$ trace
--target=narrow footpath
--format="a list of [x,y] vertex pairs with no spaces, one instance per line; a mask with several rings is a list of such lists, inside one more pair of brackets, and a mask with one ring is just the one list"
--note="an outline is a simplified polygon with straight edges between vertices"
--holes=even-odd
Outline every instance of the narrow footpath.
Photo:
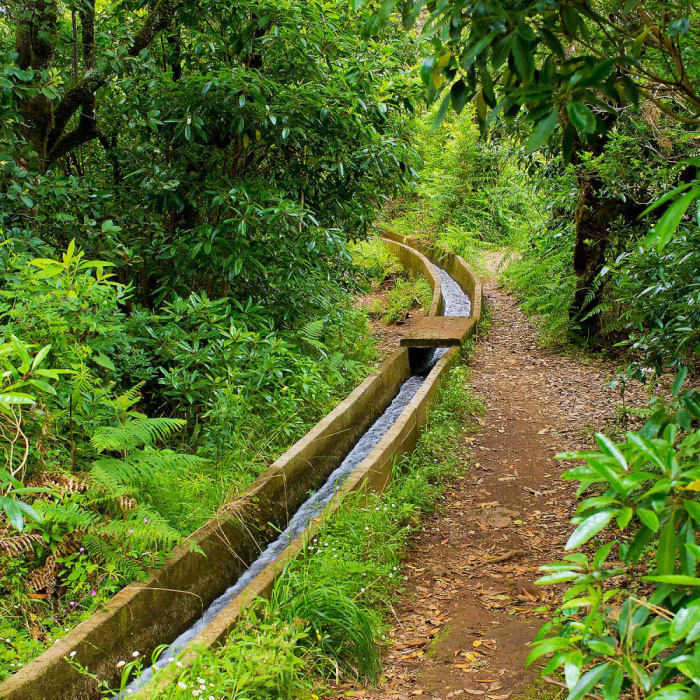
[[[588,447],[593,434],[616,419],[620,399],[617,393],[604,388],[615,367],[592,360],[573,359],[541,347],[533,325],[497,283],[498,256],[489,260],[492,272],[484,287],[493,325],[488,336],[478,342],[471,383],[488,405],[481,430],[465,438],[465,475],[446,491],[443,508],[416,536],[405,564],[406,590],[396,610],[392,639],[384,660],[384,678],[377,689],[353,692],[353,697],[402,699],[420,696],[437,699],[476,696],[489,700],[532,696],[536,672],[523,669],[530,642],[546,617],[546,610],[556,606],[555,591],[534,586],[540,565],[559,559],[571,528],[569,521],[574,500],[574,487],[558,478],[567,467],[553,458],[560,451]],[[644,388],[636,387],[628,392],[628,402],[644,405]]]

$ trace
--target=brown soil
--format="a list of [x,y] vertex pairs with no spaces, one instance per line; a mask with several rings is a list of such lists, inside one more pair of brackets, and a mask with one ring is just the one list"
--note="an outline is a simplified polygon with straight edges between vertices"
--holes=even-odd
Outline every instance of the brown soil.
[[[380,356],[380,361],[384,360],[398,348],[402,337],[407,333],[425,316],[425,312],[422,308],[414,307],[400,320],[387,326],[379,319],[370,318],[369,325],[372,333],[375,338]],[[374,310],[378,301],[382,309],[386,307],[386,296],[395,286],[394,280],[387,280],[375,291],[357,298],[356,305],[370,312]]]
[[[472,384],[488,404],[482,430],[465,441],[465,463],[472,463],[466,474],[446,491],[440,514],[427,522],[414,541],[404,565],[406,589],[395,610],[395,623],[384,661],[384,678],[377,689],[353,691],[353,697],[404,699],[420,695],[434,699],[480,696],[487,700],[501,700],[524,693],[531,685],[537,672],[524,669],[528,646],[551,608],[557,605],[557,591],[534,586],[540,565],[559,559],[571,528],[569,521],[575,496],[574,487],[558,477],[568,466],[553,459],[557,452],[589,446],[593,427],[601,429],[616,419],[620,396],[603,388],[614,372],[614,366],[591,359],[573,359],[538,346],[536,329],[491,276],[484,287],[492,318],[491,332],[477,344]],[[646,403],[643,387],[628,389],[628,403],[642,405]],[[498,267],[496,255],[491,261],[492,272]]]

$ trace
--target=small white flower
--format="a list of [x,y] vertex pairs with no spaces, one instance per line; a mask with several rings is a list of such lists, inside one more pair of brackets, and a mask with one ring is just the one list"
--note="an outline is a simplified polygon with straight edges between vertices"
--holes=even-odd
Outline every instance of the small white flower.
[[177,667],[182,667],[182,662],[178,661],[176,664]]
[[206,691],[206,685],[202,682],[200,685],[200,690],[204,691],[205,689]]
[[75,657],[75,656],[77,652],[74,650],[75,651],[71,651],[69,655],[71,659],[72,658]]
[[389,573],[388,576],[390,578],[394,577],[393,576],[393,573]]
[[364,593],[365,592],[365,588],[361,588],[361,593]]
[[134,658],[137,658],[139,656],[139,652],[138,651],[134,651],[132,654],[133,659]]
[[364,529],[366,530],[364,531],[369,531],[369,527],[366,526]]
[[181,682],[178,682],[178,687],[183,690],[185,690],[187,689],[187,685],[183,681],[179,681]]
[[126,663],[125,661],[121,660],[117,663],[116,667],[118,668],[122,668]]
[[193,697],[198,697],[200,693],[200,691],[198,690],[193,690],[192,693]]

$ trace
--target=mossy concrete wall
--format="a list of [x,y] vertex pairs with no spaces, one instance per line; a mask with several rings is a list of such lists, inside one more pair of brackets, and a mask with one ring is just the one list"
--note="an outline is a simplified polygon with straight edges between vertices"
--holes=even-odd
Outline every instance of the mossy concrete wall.
[[443,314],[444,302],[441,291],[440,277],[424,254],[396,239],[388,236],[384,240],[385,245],[394,256],[398,258],[402,265],[416,275],[421,275],[427,279],[433,291],[432,303],[427,313],[428,316],[439,316]]
[[384,229],[383,234],[389,248],[394,254],[394,246],[398,245],[404,248],[415,249],[433,263],[444,269],[460,286],[469,295],[472,305],[471,316],[479,321],[482,315],[483,295],[483,287],[479,277],[463,258],[444,248],[424,241],[419,238],[406,236],[390,229]]

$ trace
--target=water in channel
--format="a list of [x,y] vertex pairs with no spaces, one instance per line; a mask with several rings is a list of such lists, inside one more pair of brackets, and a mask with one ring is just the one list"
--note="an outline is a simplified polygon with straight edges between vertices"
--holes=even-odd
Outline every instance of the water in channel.
[[[304,531],[312,519],[319,515],[345,480],[369,454],[393,425],[424,382],[428,372],[448,349],[437,347],[426,369],[419,375],[415,375],[406,380],[390,405],[360,439],[336,470],[330,475],[325,484],[310,496],[300,507],[291,519],[287,527],[261,554],[230,588],[215,600],[196,623],[177,638],[162,652],[158,661],[151,667],[145,669],[126,689],[126,694],[131,694],[149,682],[156,670],[164,669],[188,643],[196,638],[248,584],[284,551],[294,539]],[[441,268],[434,266],[440,276],[446,316],[470,316],[471,304],[469,298],[452,278]],[[123,693],[114,698],[126,697]]]

